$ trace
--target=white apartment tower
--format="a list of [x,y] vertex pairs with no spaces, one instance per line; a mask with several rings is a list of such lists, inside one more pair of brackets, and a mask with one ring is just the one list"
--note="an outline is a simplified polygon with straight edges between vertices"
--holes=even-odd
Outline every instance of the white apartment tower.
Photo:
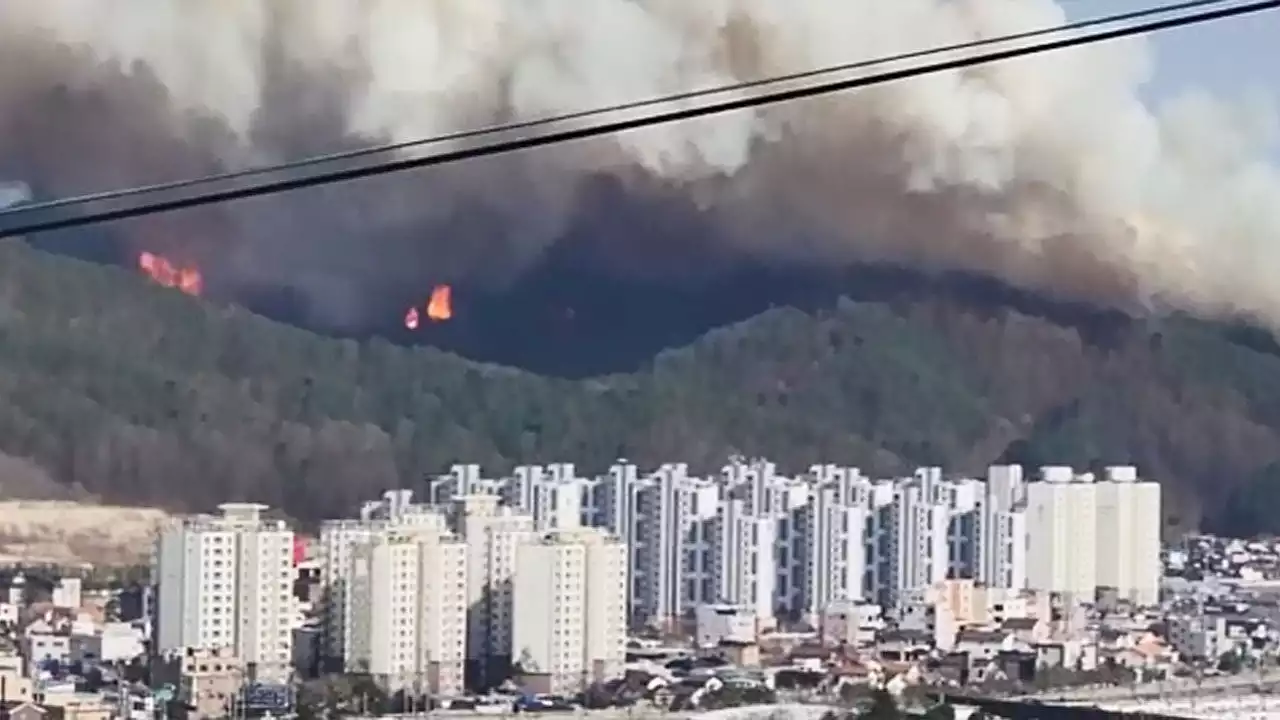
[[893,482],[876,481],[872,484],[866,496],[868,510],[867,521],[864,532],[864,545],[868,560],[864,569],[864,597],[882,606],[891,606],[897,594],[899,569],[897,560],[899,540],[898,530],[899,526],[896,504],[896,489]]
[[863,598],[867,555],[865,538],[869,515],[871,482],[856,469],[823,464],[810,469],[813,480],[806,502],[790,512],[790,541],[787,549],[792,567],[788,577],[791,587],[782,604],[791,610],[815,617],[836,600],[857,600]]
[[1076,475],[1069,467],[1042,467],[1040,481],[1026,486],[1028,528],[1028,586],[1035,589],[1074,593],[1091,600],[1100,588],[1110,588],[1135,603],[1151,605],[1159,601],[1161,508],[1161,492],[1158,483],[1140,480],[1135,468],[1128,466],[1107,467],[1100,482],[1091,473]]
[[[1048,466],[1041,468],[1041,481],[1028,484],[1026,489],[1028,534],[1027,579],[1029,589],[1072,594],[1082,599],[1093,600],[1098,586],[1098,499],[1097,486],[1091,474],[1077,475],[1071,467]],[[1107,553],[1117,549],[1107,547]]]
[[653,624],[666,623],[681,617],[685,609],[691,607],[685,584],[687,566],[686,547],[691,530],[697,524],[713,519],[717,510],[719,485],[707,479],[689,478],[685,464],[666,464],[638,484],[633,505],[635,522],[631,596],[632,620]]
[[[432,506],[414,503],[412,490],[392,490],[384,493],[381,499],[366,502],[362,505],[357,518],[325,521],[322,525],[319,539],[322,587],[323,637],[323,652],[328,668],[355,672],[348,650],[352,621],[348,605],[349,589],[348,584],[353,551],[357,544],[370,540],[391,527],[424,525],[432,527],[438,515]],[[462,470],[462,478],[473,466],[457,466],[454,471]],[[478,467],[473,472],[478,476]]]
[[567,694],[583,690],[588,684],[620,675],[625,664],[627,579],[627,549],[620,541],[595,528],[547,532],[520,545],[516,551],[517,567],[514,578],[512,646],[522,685],[530,691]]
[[1117,466],[1105,468],[1104,480],[1096,485],[1097,541],[1098,552],[1097,580],[1098,586],[1116,589],[1120,596],[1142,605],[1158,604],[1161,571],[1160,550],[1161,518],[1161,488],[1157,482],[1139,480],[1136,468],[1129,466]]
[[381,526],[351,546],[346,598],[350,627],[346,657],[348,671],[368,673],[388,692],[404,690],[417,695],[457,696],[463,693],[467,627],[467,548],[461,540],[449,532],[444,514],[421,515],[421,523]]
[[448,473],[430,480],[428,491],[427,504],[436,507],[450,505],[457,497],[486,494],[500,494],[504,488],[501,482],[483,477],[480,466],[476,464],[454,464]]
[[[604,528],[631,548],[635,545],[637,526],[636,494],[642,483],[636,465],[621,458],[609,469],[608,473],[589,482],[587,493],[589,499],[584,514],[588,526]],[[633,549],[631,563],[635,562]]]
[[947,578],[980,580],[988,547],[987,539],[986,486],[984,482],[966,477],[939,484],[935,490],[938,500],[947,507],[949,516],[947,536],[948,554],[945,573]]
[[543,466],[518,466],[504,488],[504,498],[510,506],[532,517],[535,531],[578,528],[583,524],[584,504],[587,494],[587,481],[576,476],[574,465],[566,463]]
[[946,578],[950,560],[949,536],[950,524],[950,509],[941,497],[941,471],[936,468],[923,468],[916,471],[916,476],[894,487],[893,520],[896,533],[891,545],[889,559],[895,566],[893,576],[895,581],[889,587],[889,600],[895,602],[905,592],[927,588]]
[[455,499],[453,526],[466,544],[467,562],[467,598],[468,612],[467,664],[468,687],[489,687],[505,680],[512,658],[513,587],[517,548],[533,536],[533,519],[499,503],[501,498],[490,494],[459,497]]
[[752,610],[759,621],[770,624],[774,616],[775,584],[780,576],[775,555],[778,521],[774,518],[753,516],[749,513],[747,502],[744,498],[731,498],[721,502],[714,521],[707,524],[715,529],[714,542],[710,553],[716,596],[699,598],[695,604],[727,603]]
[[685,612],[701,603],[713,601],[721,595],[720,585],[719,561],[723,554],[721,539],[722,512],[717,511],[707,520],[707,513],[699,513],[696,508],[702,505],[718,505],[719,488],[708,486],[696,491],[692,494],[695,520],[687,524],[683,540],[683,550],[681,568],[681,580],[684,588],[681,595],[681,605]]
[[1026,484],[1023,477],[1023,468],[1018,465],[991,466],[987,472],[983,540],[982,569],[977,578],[993,588],[1020,589],[1027,587],[1027,569],[1028,533],[1026,513]]
[[152,564],[157,586],[154,651],[162,653],[187,649],[232,648],[244,662],[253,664],[259,678],[278,681],[287,678],[292,658],[293,579],[293,533],[284,522],[263,520],[264,505],[245,503],[220,504],[220,516],[201,516],[180,520],[160,531]]

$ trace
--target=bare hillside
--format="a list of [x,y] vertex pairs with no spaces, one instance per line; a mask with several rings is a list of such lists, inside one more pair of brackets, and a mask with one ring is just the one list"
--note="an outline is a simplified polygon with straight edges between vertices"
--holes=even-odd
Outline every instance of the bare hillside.
[[37,564],[119,566],[147,562],[156,530],[171,517],[162,510],[91,504],[69,501],[12,500],[0,502],[0,564]]

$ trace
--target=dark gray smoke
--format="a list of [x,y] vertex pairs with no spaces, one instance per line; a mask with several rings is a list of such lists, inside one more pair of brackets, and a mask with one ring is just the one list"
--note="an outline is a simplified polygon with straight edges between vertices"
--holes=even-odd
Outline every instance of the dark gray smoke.
[[[1205,313],[1242,312],[1280,321],[1280,291],[1270,277],[1280,219],[1280,175],[1264,161],[1275,123],[1266,106],[1233,107],[1194,92],[1158,111],[1144,107],[1137,92],[1148,75],[1149,48],[1136,41],[1102,45],[879,87],[837,97],[629,133],[616,138],[132,222],[124,230],[131,244],[201,263],[215,288],[231,294],[255,286],[294,286],[309,301],[316,320],[355,326],[385,312],[389,296],[412,294],[440,281],[506,282],[584,224],[599,229],[623,256],[665,252],[685,241],[716,243],[760,257],[829,264],[873,260],[984,273],[1019,286],[1108,303],[1171,305]],[[60,195],[193,176],[388,140],[402,141],[505,120],[532,118],[1054,25],[1065,17],[1053,0],[408,0],[318,3],[313,0],[45,0],[0,5],[0,176],[22,178],[48,194]],[[613,229],[604,220],[622,212],[593,189],[602,176],[628,191],[607,196],[625,205],[629,195],[697,222],[650,221]]]

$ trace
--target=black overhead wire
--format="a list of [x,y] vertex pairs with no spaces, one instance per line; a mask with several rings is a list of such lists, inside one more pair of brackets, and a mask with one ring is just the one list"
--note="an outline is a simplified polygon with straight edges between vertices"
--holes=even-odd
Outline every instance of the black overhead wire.
[[22,222],[0,227],[0,236],[29,234],[131,218],[479,158],[620,133],[636,129],[824,95],[1059,50],[1266,11],[1280,9],[1280,0],[1262,0],[1218,8],[1233,0],[1196,0],[1087,20],[1024,33],[972,41],[968,43],[761,80],[559,116],[319,157],[287,164],[146,187],[70,198],[0,212],[0,218],[31,215],[40,211],[89,205],[95,202],[198,186],[215,182],[310,167],[331,162],[414,147],[559,124],[654,105],[762,87],[957,50],[962,50],[1199,8],[1198,12],[1033,44],[872,74],[762,93],[653,114],[456,149],[420,157],[401,158],[226,189],[55,218]]
[[404,151],[415,148],[479,138],[502,133],[531,130],[595,117],[600,115],[649,108],[655,106],[762,88],[784,83],[815,79],[839,73],[872,68],[893,63],[921,59],[946,53],[977,49],[997,44],[1037,39],[1061,32],[1083,30],[1103,25],[1134,21],[1156,16],[1221,5],[1236,0],[1185,0],[1176,3],[1164,4],[1011,34],[989,37],[782,75],[573,112],[387,144],[365,147],[288,162],[142,186],[138,186],[27,204],[0,212],[0,217],[11,214],[29,214],[64,207],[190,188],[208,184],[310,168],[330,163]]

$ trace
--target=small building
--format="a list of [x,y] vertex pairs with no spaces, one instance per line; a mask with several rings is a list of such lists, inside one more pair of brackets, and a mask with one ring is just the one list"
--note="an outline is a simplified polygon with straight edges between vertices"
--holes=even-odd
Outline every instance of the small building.
[[36,675],[39,669],[51,664],[66,666],[71,663],[71,644],[69,635],[43,632],[26,634],[21,640],[21,653],[26,662],[26,673],[31,676]]
[[896,629],[880,632],[877,637],[877,648],[880,659],[884,661],[895,662],[909,662],[927,655],[933,650],[933,637],[930,632],[919,630]]
[[[7,701],[3,703],[5,713],[10,720],[54,720],[55,714],[48,708],[30,701],[13,703]],[[59,712],[56,717],[61,720]]]
[[319,627],[307,625],[293,629],[293,667],[298,676],[304,678],[314,678],[320,676],[322,655],[321,651],[322,633]]
[[1019,645],[1013,634],[1005,631],[998,631],[978,629],[966,629],[959,632],[956,639],[955,652],[964,653],[970,658],[971,666],[977,663],[984,663],[995,659],[1003,652],[1015,650]]
[[74,611],[80,609],[82,602],[82,582],[80,578],[72,577],[64,577],[59,580],[52,593],[52,602],[55,607]]
[[3,688],[3,695],[6,701],[19,704],[33,700],[35,691],[33,681],[17,669],[5,669],[0,671],[0,688]]
[[73,634],[70,638],[70,651],[71,661],[87,667],[103,663],[127,663],[143,655],[145,650],[143,632],[129,623],[106,623],[99,629],[90,634]]
[[18,572],[11,578],[7,593],[7,603],[21,608],[26,606],[26,579],[22,572]]
[[756,612],[752,607],[723,604],[704,604],[698,606],[695,612],[696,626],[696,640],[699,647],[716,647],[726,642],[743,644],[756,642],[758,630]]
[[231,715],[235,701],[245,684],[244,666],[240,658],[229,648],[208,650],[189,648],[169,653],[155,659],[152,668],[152,683],[156,688],[171,684],[177,691],[171,704],[176,717],[222,717]]
[[730,664],[740,667],[758,667],[761,663],[761,655],[759,645],[754,642],[722,641],[719,645],[719,649]]
[[874,603],[845,600],[838,600],[828,605],[822,612],[819,623],[819,630],[822,643],[828,646],[842,646],[869,647],[875,643],[877,633],[884,629],[885,625],[882,606]]

